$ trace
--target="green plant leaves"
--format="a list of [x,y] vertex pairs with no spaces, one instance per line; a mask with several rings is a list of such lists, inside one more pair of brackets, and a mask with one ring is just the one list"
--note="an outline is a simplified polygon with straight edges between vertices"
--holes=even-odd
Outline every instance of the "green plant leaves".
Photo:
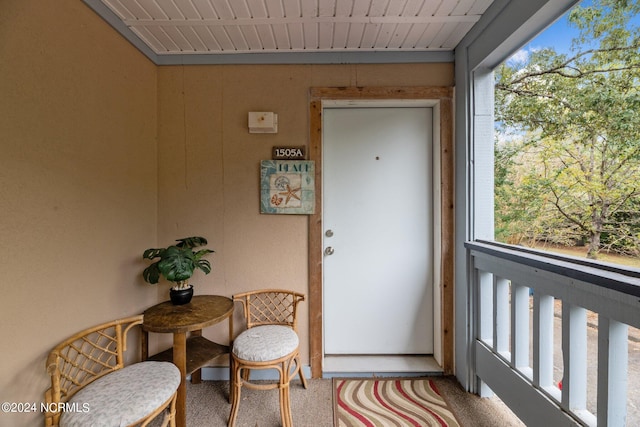
[[194,255],[190,248],[179,248],[176,246],[170,246],[164,253],[162,259],[158,264],[158,268],[161,274],[168,280],[174,282],[186,280],[190,278],[194,272],[195,266]]
[[143,272],[143,277],[145,281],[151,284],[157,284],[159,280],[160,276],[160,272],[158,268],[158,262],[156,262],[146,268]]
[[157,284],[161,275],[170,282],[180,282],[188,280],[193,274],[196,268],[207,274],[211,272],[211,263],[202,257],[215,251],[208,249],[201,249],[195,252],[193,248],[207,244],[207,240],[202,237],[196,236],[176,240],[178,243],[169,247],[156,249],[152,248],[145,250],[143,254],[143,259],[151,259],[160,258],[160,260],[155,262],[146,268],[143,272],[143,277],[146,282],[153,284]]
[[175,245],[181,248],[185,247],[188,248],[193,248],[206,245],[208,243],[206,239],[204,237],[195,236],[193,237],[178,239],[175,241],[180,242]]

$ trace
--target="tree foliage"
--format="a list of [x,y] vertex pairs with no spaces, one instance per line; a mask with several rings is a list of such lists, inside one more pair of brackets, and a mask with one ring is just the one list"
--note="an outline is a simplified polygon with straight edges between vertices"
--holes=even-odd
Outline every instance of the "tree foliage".
[[602,248],[637,254],[640,248],[640,135],[640,30],[630,22],[640,9],[640,3],[633,1],[611,0],[595,0],[588,6],[579,6],[570,11],[569,22],[579,30],[579,36],[574,39],[569,53],[559,53],[552,47],[534,51],[522,62],[507,61],[496,70],[496,201],[497,237],[502,240],[539,239],[565,244],[585,241],[589,246],[588,255],[593,259]]

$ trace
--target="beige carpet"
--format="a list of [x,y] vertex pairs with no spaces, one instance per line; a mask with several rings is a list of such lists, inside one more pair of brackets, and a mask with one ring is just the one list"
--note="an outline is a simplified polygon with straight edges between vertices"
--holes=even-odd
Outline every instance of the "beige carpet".
[[[507,410],[501,401],[494,399],[483,399],[465,392],[453,377],[432,377],[435,383],[463,427],[520,427],[525,426]],[[305,390],[297,380],[291,383],[291,396],[294,427],[333,427],[333,388],[331,379],[310,379],[309,388]],[[204,381],[199,384],[187,384],[187,427],[222,427],[226,425],[230,409],[228,401],[228,383],[224,381]],[[280,427],[279,407],[277,390],[266,391],[243,389],[239,411],[237,427]]]

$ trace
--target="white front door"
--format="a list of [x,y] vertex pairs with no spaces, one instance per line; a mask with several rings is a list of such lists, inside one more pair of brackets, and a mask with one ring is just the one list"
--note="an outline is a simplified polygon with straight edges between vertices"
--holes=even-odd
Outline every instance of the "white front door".
[[369,354],[433,354],[433,258],[432,109],[424,107],[398,108],[324,108],[323,113],[323,241],[325,252],[323,264],[324,290],[324,355]]

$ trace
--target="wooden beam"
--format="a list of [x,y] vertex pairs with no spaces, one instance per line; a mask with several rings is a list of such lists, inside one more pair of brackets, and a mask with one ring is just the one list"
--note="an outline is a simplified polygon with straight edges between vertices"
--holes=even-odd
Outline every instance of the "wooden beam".
[[316,187],[315,198],[315,213],[309,216],[309,265],[309,330],[311,374],[313,378],[322,378],[323,340],[323,328],[322,255],[322,183],[321,143],[322,119],[322,102],[318,99],[310,101],[310,140],[309,155],[310,159],[315,161],[315,183]]

